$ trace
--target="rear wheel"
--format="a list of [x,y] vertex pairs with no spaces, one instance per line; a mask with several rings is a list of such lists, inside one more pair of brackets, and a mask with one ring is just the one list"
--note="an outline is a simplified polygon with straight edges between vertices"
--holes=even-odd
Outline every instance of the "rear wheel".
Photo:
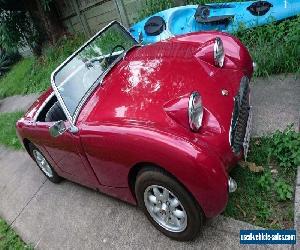
[[194,239],[200,231],[204,220],[204,215],[201,209],[188,191],[176,180],[164,172],[155,168],[147,168],[138,173],[135,189],[137,200],[139,205],[143,210],[147,217],[153,225],[165,235],[176,240],[182,241],[186,241]]
[[50,181],[54,183],[58,183],[62,181],[62,178],[58,175],[54,169],[47,160],[44,156],[39,149],[32,144],[29,144],[29,148],[31,156],[33,157],[37,165],[42,172]]

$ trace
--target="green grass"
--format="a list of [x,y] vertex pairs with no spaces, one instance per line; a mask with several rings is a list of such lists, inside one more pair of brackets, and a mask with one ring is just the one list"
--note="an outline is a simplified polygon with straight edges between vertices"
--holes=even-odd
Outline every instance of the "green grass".
[[[238,185],[237,191],[231,194],[224,215],[248,222],[262,227],[282,229],[287,228],[293,228],[294,206],[293,196],[295,185],[297,166],[299,164],[300,152],[299,143],[300,145],[300,134],[293,131],[290,128],[283,132],[275,132],[272,136],[253,139],[251,144],[248,161],[254,163],[258,166],[263,166],[264,170],[262,173],[251,172],[247,167],[238,166],[231,172],[231,176],[237,181]],[[277,186],[283,185],[291,190],[281,198],[282,189]]]
[[300,73],[300,42],[299,44],[300,36],[300,15],[295,18],[278,23],[274,23],[264,26],[257,27],[253,29],[241,29],[236,35],[248,48],[253,59],[257,63],[258,67],[255,76],[267,76],[272,74],[287,73]]
[[0,218],[0,249],[3,250],[18,250],[27,249],[31,249],[33,248],[25,244],[19,236]]
[[0,79],[0,99],[9,96],[21,94],[37,93],[45,90],[50,87],[50,77],[52,72],[70,55],[82,44],[84,40],[82,36],[78,36],[76,37],[70,37],[67,39],[63,39],[56,44],[55,46],[51,46],[44,50],[43,56],[39,58],[27,58],[22,60],[15,65],[9,73]]
[[[278,201],[276,193],[272,189],[268,192],[265,191],[257,184],[262,174],[250,172],[248,169],[238,166],[232,171],[231,176],[237,181],[238,185],[237,191],[231,194],[229,200],[227,207],[224,213],[224,215],[253,224],[267,228],[275,228],[280,229],[291,228],[293,227],[294,209],[294,204],[293,200],[282,201]],[[294,187],[294,184],[296,175],[295,171],[290,171],[287,176],[283,171],[279,171],[278,176],[285,179],[288,184]]]
[[17,120],[23,115],[23,112],[16,112],[12,113],[0,113],[0,129],[1,127],[0,134],[0,144],[7,146],[14,149],[18,149],[22,148],[17,137],[15,125]]

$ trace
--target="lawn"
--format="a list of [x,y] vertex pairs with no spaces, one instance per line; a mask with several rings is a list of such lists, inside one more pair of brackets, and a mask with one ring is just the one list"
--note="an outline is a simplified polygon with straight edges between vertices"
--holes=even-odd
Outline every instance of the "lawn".
[[282,229],[289,228],[293,228],[294,212],[294,193],[297,168],[300,164],[300,134],[289,128],[282,132],[277,132],[270,136],[266,137],[252,139],[248,160],[248,163],[243,163],[232,171],[231,176],[237,181],[238,185],[237,191],[231,194],[225,213],[225,215],[236,219],[245,221],[262,227]]
[[4,77],[0,78],[0,99],[9,96],[21,94],[37,93],[46,90],[50,85],[50,77],[52,72],[70,55],[84,42],[83,36],[76,36],[74,37],[64,38],[59,41],[55,46],[51,46],[45,49],[42,56],[38,58],[29,58],[23,59],[16,64]]
[[22,147],[21,146],[17,137],[15,125],[17,120],[23,115],[23,112],[16,112],[12,113],[0,113],[0,144],[5,145],[11,148],[15,149],[19,149]]
[[27,249],[31,249],[33,248],[25,244],[19,236],[7,225],[5,221],[0,218],[0,249],[3,250],[18,250]]

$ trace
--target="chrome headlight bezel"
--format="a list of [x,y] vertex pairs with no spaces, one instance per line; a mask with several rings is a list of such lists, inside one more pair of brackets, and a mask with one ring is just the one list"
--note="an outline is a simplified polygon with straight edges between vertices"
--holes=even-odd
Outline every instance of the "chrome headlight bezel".
[[224,48],[222,39],[220,37],[216,37],[214,45],[214,60],[215,66],[222,68],[224,64],[225,56]]
[[194,132],[198,132],[202,125],[203,115],[203,111],[202,98],[200,94],[196,91],[194,91],[190,96],[188,106],[188,111],[189,123],[190,129]]

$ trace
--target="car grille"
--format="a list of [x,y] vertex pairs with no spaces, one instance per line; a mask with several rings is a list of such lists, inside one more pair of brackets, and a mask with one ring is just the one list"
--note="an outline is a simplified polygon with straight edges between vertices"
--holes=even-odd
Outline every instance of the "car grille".
[[247,123],[249,115],[250,107],[249,93],[250,91],[249,84],[249,80],[247,77],[243,77],[240,84],[240,87],[238,95],[234,98],[234,107],[231,124],[230,135],[230,144],[232,148],[232,149],[235,153],[239,153],[242,149],[246,131]]

